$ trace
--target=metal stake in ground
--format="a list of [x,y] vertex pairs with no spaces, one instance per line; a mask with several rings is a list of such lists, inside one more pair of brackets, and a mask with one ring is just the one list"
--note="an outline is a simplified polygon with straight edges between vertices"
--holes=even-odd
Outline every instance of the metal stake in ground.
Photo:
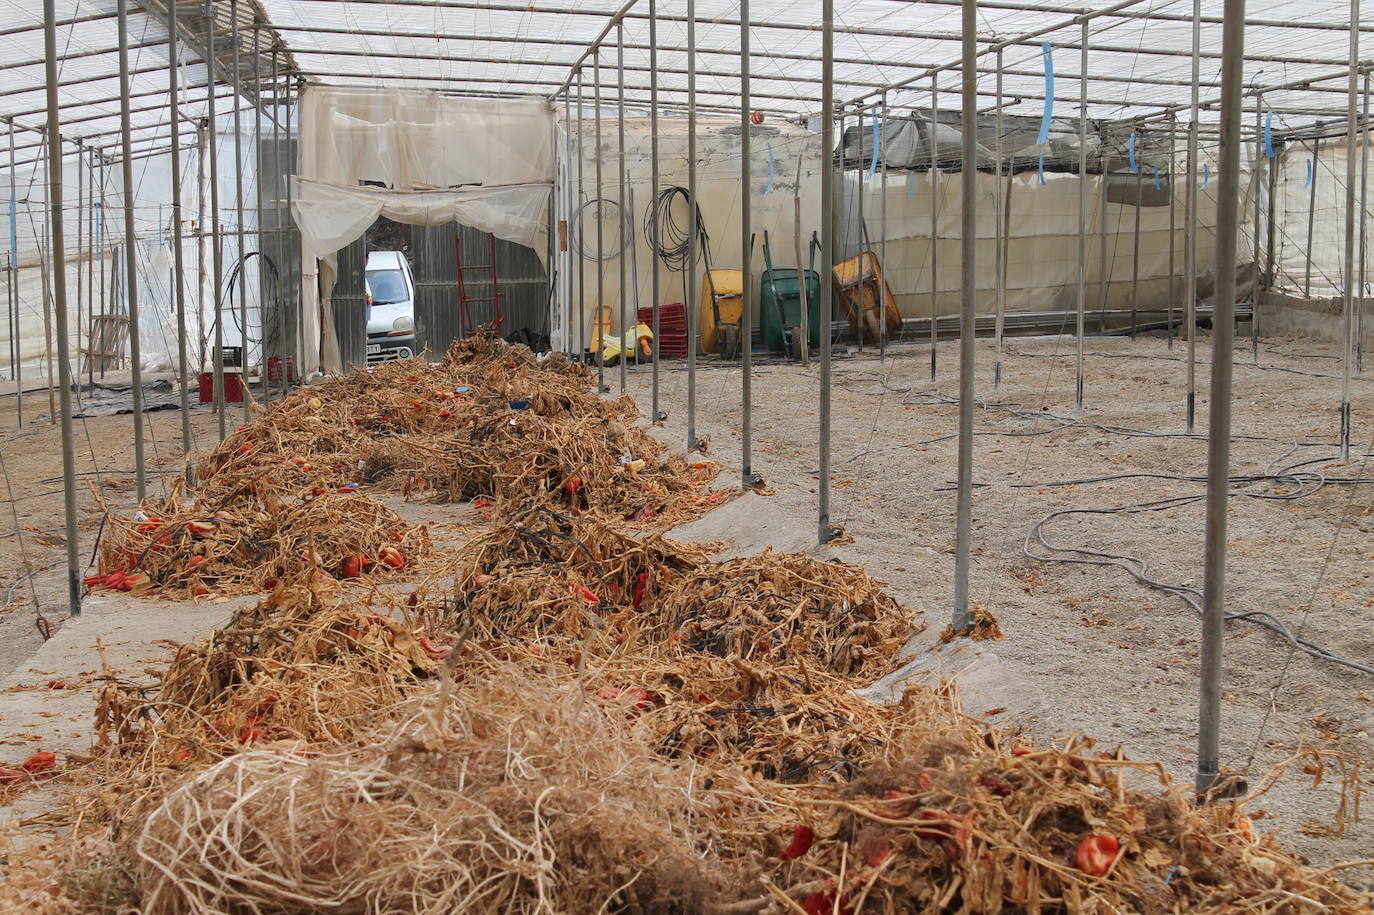
[[603,355],[605,344],[604,336],[609,323],[607,309],[604,303],[605,288],[604,265],[604,190],[602,156],[600,47],[594,49],[593,64],[594,93],[596,224],[597,249],[595,262],[597,266],[596,283],[597,300],[594,312],[593,323],[595,335],[593,342],[593,357],[597,363],[598,393],[606,393],[610,389],[605,385]]
[[930,254],[929,258],[930,270],[930,380],[935,381],[937,372],[938,272],[938,234],[939,166],[938,73],[932,73],[931,78],[930,168]]
[[618,131],[618,208],[620,215],[620,242],[618,246],[619,312],[618,332],[620,336],[619,393],[625,394],[627,365],[630,353],[626,346],[629,329],[628,320],[628,303],[626,263],[627,244],[633,244],[633,225],[627,206],[627,193],[625,144],[624,27],[623,20],[616,25],[617,39]]
[[994,213],[995,237],[995,266],[994,391],[1000,390],[1002,374],[1003,340],[1005,317],[1005,287],[1003,238],[1005,230],[1003,215],[1002,162],[1003,52],[1000,48],[997,52],[996,79],[994,152],[995,156]]
[[1245,0],[1227,0],[1224,4],[1220,162],[1218,167],[1216,253],[1213,346],[1209,414],[1203,612],[1198,753],[1196,789],[1203,796],[1216,787],[1219,770],[1219,740],[1225,605],[1225,575],[1231,422],[1232,369],[1234,333],[1235,273],[1239,211],[1239,180],[1241,144],[1243,57]]
[[822,81],[820,157],[821,169],[821,221],[820,340],[819,469],[818,492],[818,542],[823,546],[835,536],[830,517],[831,399],[832,377],[831,365],[833,292],[832,283],[835,231],[834,222],[834,164],[832,158],[834,146],[834,41],[833,34],[834,0],[822,0]]
[[696,414],[696,378],[699,338],[699,320],[698,285],[696,272],[698,235],[697,231],[696,108],[695,0],[687,0],[686,8],[687,80],[687,188],[687,262],[685,268],[687,275],[685,308],[688,322],[687,383],[687,450],[692,452],[697,450]]
[[[60,133],[60,112],[58,94],[56,18],[55,0],[43,0],[47,126],[46,132],[48,171],[49,218],[58,358],[64,509],[69,613],[73,616],[80,616],[80,580],[71,385],[72,379],[69,358],[65,256],[63,224],[63,166]],[[120,7],[123,13],[126,0],[121,0]],[[126,40],[120,44],[126,51]]]
[[1365,289],[1367,242],[1368,202],[1369,131],[1371,73],[1367,71],[1364,76],[1362,105],[1364,130],[1360,138],[1361,155],[1360,178],[1361,189],[1360,194],[1359,249],[1357,295],[1353,320],[1355,340],[1355,369],[1358,374],[1363,374],[1363,343],[1362,320]]
[[750,57],[748,0],[740,0],[741,142],[741,254],[743,274],[739,339],[742,361],[741,486],[747,489],[756,484],[757,478],[752,469],[752,378],[752,242],[751,217],[752,194],[751,167]]
[[1190,432],[1194,431],[1196,411],[1196,329],[1197,284],[1198,154],[1200,100],[1201,0],[1194,0],[1192,31],[1192,64],[1191,119],[1188,132],[1187,171],[1187,191],[1185,199],[1185,307],[1187,351],[1186,380],[1186,429]]
[[172,126],[170,139],[171,205],[173,270],[173,293],[178,335],[178,371],[180,382],[182,456],[188,455],[191,449],[191,439],[187,337],[184,288],[184,270],[182,228],[180,122],[178,102],[180,88],[179,83],[177,19],[176,3],[168,3],[169,102],[169,122]]
[[[221,441],[227,436],[227,425],[224,380],[223,343],[223,257],[220,220],[217,116],[216,111],[216,88],[212,80],[207,92],[207,151],[210,167],[210,214],[214,293],[214,347],[212,355],[214,398],[214,407],[218,421],[218,434]],[[205,7],[207,58],[215,61],[215,10],[213,0],[206,0]]]
[[[241,336],[239,361],[240,387],[243,399],[243,411],[245,423],[251,418],[251,402],[248,390],[249,331],[247,306],[245,213],[243,178],[241,104],[235,95],[233,114],[235,169],[237,244],[237,265],[240,332]],[[230,37],[233,47],[232,61],[233,77],[236,91],[241,93],[239,7],[238,0],[231,0],[231,30]]]
[[[125,285],[128,310],[130,363],[132,375],[132,400],[136,494],[140,503],[146,496],[146,470],[144,464],[144,426],[137,269],[137,259],[132,158],[129,72],[128,0],[121,0],[117,3],[121,102],[121,133],[126,277]],[[65,356],[61,357],[65,368]]]
[[956,568],[952,628],[955,633],[967,632],[973,620],[968,604],[971,540],[971,505],[973,462],[973,421],[975,357],[977,267],[976,262],[977,171],[974,167],[977,151],[977,0],[962,0],[962,32],[963,66],[962,76],[961,261],[961,294],[958,457],[957,480]]
[[[1088,99],[1087,90],[1089,22],[1085,17],[1081,23],[1080,87],[1078,203],[1078,255],[1076,317],[1076,350],[1075,405],[1078,410],[1082,410],[1084,405],[1084,349],[1086,294],[1086,232]],[[1047,101],[1047,106],[1052,105],[1052,101]]]
[[[661,262],[658,254],[660,243],[660,226],[656,214],[651,226],[652,273],[651,286],[652,327],[654,355],[651,370],[651,421],[657,423],[668,418],[660,404],[660,378],[659,374],[661,322]],[[659,149],[657,34],[657,0],[649,0],[650,89],[651,183],[650,206],[655,208],[658,199],[660,176]],[[632,232],[635,220],[632,212],[627,220]]]
[[1343,266],[1344,288],[1342,315],[1342,365],[1340,419],[1340,444],[1342,461],[1348,461],[1350,456],[1351,423],[1350,408],[1350,387],[1354,356],[1354,326],[1355,304],[1354,281],[1356,275],[1354,259],[1356,250],[1355,238],[1356,172],[1356,142],[1358,123],[1359,68],[1360,0],[1350,0],[1352,26],[1349,30],[1349,45],[1350,55],[1347,102],[1344,262]]
[[7,276],[7,290],[10,319],[11,357],[16,390],[17,423],[19,429],[23,430],[24,422],[22,352],[19,330],[17,267],[17,195],[15,165],[15,127],[12,118],[8,123],[9,157],[9,203],[8,207],[9,223]]

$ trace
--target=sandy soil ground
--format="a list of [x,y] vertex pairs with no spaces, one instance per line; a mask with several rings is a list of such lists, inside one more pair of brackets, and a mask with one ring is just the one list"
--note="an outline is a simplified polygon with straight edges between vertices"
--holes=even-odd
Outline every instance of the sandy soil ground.
[[[40,616],[56,627],[67,617],[66,544],[63,522],[61,437],[59,425],[50,421],[46,393],[25,395],[25,428],[18,430],[14,396],[0,397],[0,465],[1,498],[9,503],[0,508],[0,584],[4,598],[0,606],[0,674],[6,673],[30,655],[43,640],[36,620]],[[91,562],[102,515],[97,504],[97,491],[110,508],[130,508],[136,503],[132,414],[77,419],[73,427],[78,478],[79,547],[83,568]],[[150,494],[163,492],[182,462],[180,413],[170,411],[145,414],[145,459]],[[216,439],[217,420],[207,407],[198,407],[192,412],[193,450],[210,447]],[[234,425],[241,421],[241,406],[227,414]],[[25,573],[36,569],[31,585]]]
[[[1185,349],[1156,337],[1091,339],[1086,346],[1086,409],[1074,416],[1074,342],[1054,337],[1008,341],[1000,392],[992,389],[992,343],[980,340],[978,353],[972,593],[999,618],[1006,639],[989,645],[998,662],[1003,711],[991,718],[1045,739],[1083,732],[1138,759],[1158,758],[1186,784],[1192,781],[1196,747],[1199,621],[1179,597],[1143,586],[1120,567],[1037,561],[1022,551],[1036,521],[1066,509],[1109,510],[1054,518],[1043,529],[1052,543],[1138,557],[1154,579],[1201,588],[1204,508],[1198,498],[1146,512],[1110,511],[1123,505],[1203,494],[1202,482],[1176,479],[1205,473],[1210,337],[1199,335],[1197,429],[1190,437],[1185,431]],[[932,622],[924,640],[934,642],[952,606],[955,517],[957,346],[941,344],[937,381],[930,381],[928,346],[898,346],[883,363],[872,352],[835,361],[832,516],[857,540],[852,550]],[[1251,624],[1232,621],[1227,629],[1221,763],[1259,786],[1273,767],[1294,759],[1285,778],[1253,807],[1286,844],[1320,863],[1368,859],[1374,844],[1374,814],[1353,822],[1353,789],[1374,785],[1374,676],[1290,650],[1284,640]],[[1234,498],[1230,510],[1229,608],[1264,611],[1334,654],[1374,666],[1374,485],[1307,484],[1281,479],[1236,484],[1237,491],[1271,496],[1312,492],[1294,500]],[[1257,367],[1239,347],[1235,374],[1233,474],[1260,474],[1295,464],[1328,477],[1374,478],[1374,380],[1357,380],[1352,388],[1355,447],[1350,465],[1341,465],[1337,448],[1339,364],[1332,349],[1302,341],[1265,340]],[[753,372],[753,469],[784,499],[815,512],[819,369],[763,362]],[[704,364],[698,380],[698,433],[709,435],[714,455],[739,474],[740,367]],[[682,362],[665,362],[660,378],[665,441],[685,445],[687,377]],[[640,366],[630,371],[628,390],[649,415],[650,371]],[[1068,482],[1124,474],[1161,474],[1090,482]],[[606,381],[618,394],[619,371],[610,369]]]

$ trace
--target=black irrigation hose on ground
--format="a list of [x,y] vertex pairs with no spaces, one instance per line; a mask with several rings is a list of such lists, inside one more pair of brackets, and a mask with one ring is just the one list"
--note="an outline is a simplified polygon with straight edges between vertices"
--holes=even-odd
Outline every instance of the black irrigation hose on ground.
[[[1038,520],[1027,534],[1023,544],[1023,554],[1029,559],[1046,562],[1059,562],[1122,568],[1143,585],[1172,595],[1182,600],[1201,616],[1203,592],[1198,588],[1165,582],[1150,576],[1148,561],[1138,557],[1080,546],[1065,546],[1054,543],[1046,535],[1045,526],[1057,518],[1073,515],[1128,514],[1166,510],[1202,501],[1206,495],[1196,494],[1105,508],[1079,508],[1056,511]],[[1353,485],[1374,483],[1374,478],[1329,478],[1317,472],[1297,469],[1319,461],[1314,460],[1292,465],[1277,472],[1231,477],[1231,483],[1243,485],[1264,482],[1283,482],[1297,487],[1294,491],[1286,493],[1264,493],[1237,491],[1232,494],[1266,500],[1287,501],[1313,495],[1329,484]],[[1228,612],[1224,619],[1256,624],[1276,634],[1292,647],[1312,657],[1374,675],[1374,667],[1342,656],[1295,634],[1285,623],[1266,610]],[[1064,486],[1142,477],[1190,482],[1205,481],[1206,477],[1144,473],[1133,473],[1043,484],[1013,484],[1017,488]],[[1036,544],[1047,552],[1036,552]]]

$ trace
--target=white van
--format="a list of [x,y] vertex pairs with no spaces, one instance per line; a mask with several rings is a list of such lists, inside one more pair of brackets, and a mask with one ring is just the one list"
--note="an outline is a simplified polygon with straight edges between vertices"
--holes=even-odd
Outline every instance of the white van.
[[367,298],[366,357],[368,363],[412,358],[417,352],[414,315],[415,287],[409,265],[404,254],[398,251],[373,251],[368,256],[365,271]]

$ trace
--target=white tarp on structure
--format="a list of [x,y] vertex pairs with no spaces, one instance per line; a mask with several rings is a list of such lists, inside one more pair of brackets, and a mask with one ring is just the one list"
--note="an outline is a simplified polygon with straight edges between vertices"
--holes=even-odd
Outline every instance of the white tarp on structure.
[[[1347,155],[1345,135],[1289,145],[1280,153],[1275,219],[1275,286],[1287,292],[1308,296],[1329,297],[1343,294],[1347,285],[1344,254],[1347,187]],[[1357,234],[1359,226],[1361,143],[1371,142],[1366,134],[1357,138],[1355,196]],[[1359,281],[1359,238],[1355,236],[1355,286]],[[1366,250],[1365,282],[1374,281],[1374,273]]]
[[455,220],[544,253],[547,228],[547,206],[554,175],[554,122],[552,106],[541,100],[499,101],[445,96],[430,92],[380,91],[311,87],[301,95],[300,160],[292,207],[302,239],[305,371],[341,369],[329,300],[334,281],[334,253],[363,233],[379,215],[404,223],[434,225]]

